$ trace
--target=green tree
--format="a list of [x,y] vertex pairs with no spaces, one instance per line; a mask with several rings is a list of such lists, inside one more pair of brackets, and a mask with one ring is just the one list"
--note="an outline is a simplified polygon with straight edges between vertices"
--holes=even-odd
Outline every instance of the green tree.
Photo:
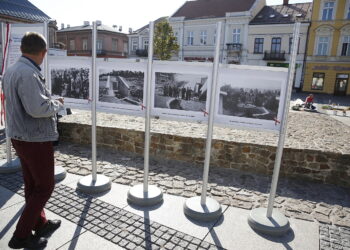
[[174,36],[172,28],[168,22],[167,21],[163,21],[158,23],[155,27],[154,40],[154,54],[161,60],[167,60],[171,58],[172,54],[177,53],[179,49],[179,46],[176,41],[176,37]]

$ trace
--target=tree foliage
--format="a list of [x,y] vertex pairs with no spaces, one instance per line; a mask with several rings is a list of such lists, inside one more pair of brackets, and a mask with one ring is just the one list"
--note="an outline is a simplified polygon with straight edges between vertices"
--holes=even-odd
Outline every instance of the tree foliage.
[[173,33],[172,27],[170,25],[167,21],[162,21],[164,22],[160,22],[155,26],[154,41],[154,54],[161,60],[169,60],[172,56],[173,54],[177,53],[179,49],[179,45],[177,43],[176,38]]

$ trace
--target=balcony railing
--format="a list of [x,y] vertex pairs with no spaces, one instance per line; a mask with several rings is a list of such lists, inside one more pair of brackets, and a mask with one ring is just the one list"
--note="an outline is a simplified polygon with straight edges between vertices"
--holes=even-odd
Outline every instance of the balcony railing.
[[285,58],[285,51],[266,51],[264,52],[264,56],[263,60],[270,60],[279,61],[283,61],[287,60]]
[[242,50],[242,44],[238,43],[229,43],[225,44],[227,45],[227,51],[230,52],[241,52]]

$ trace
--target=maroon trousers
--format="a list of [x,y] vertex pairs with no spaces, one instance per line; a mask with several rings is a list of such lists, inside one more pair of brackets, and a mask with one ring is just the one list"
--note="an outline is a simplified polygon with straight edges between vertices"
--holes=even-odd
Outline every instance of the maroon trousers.
[[12,139],[12,143],[21,162],[24,182],[25,200],[25,206],[16,228],[14,235],[19,238],[27,238],[32,232],[32,230],[36,231],[44,225],[47,221],[44,210],[44,206],[50,197],[53,191],[55,183],[54,178],[54,154],[52,142],[25,142]]

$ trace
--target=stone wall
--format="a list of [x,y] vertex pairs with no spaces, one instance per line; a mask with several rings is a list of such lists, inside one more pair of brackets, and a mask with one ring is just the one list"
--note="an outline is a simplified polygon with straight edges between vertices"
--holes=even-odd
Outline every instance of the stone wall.
[[[350,187],[350,154],[345,154],[338,152],[328,152],[311,149],[305,149],[285,148],[284,150],[280,174],[283,176],[339,185]],[[212,145],[211,164],[218,167],[228,168],[232,168],[244,171],[271,175],[273,170],[276,150],[276,146],[230,141],[219,139],[214,139]],[[204,161],[205,141],[204,137],[197,137],[183,136],[165,133],[153,132],[151,137],[150,154],[155,157],[178,160],[202,165]],[[135,153],[139,155],[143,155],[144,149],[144,132],[136,129],[97,126],[97,145],[110,147],[117,150]],[[91,136],[91,126],[87,124],[81,124],[73,122],[64,122],[59,124],[61,140],[71,142],[85,144],[90,144]]]

